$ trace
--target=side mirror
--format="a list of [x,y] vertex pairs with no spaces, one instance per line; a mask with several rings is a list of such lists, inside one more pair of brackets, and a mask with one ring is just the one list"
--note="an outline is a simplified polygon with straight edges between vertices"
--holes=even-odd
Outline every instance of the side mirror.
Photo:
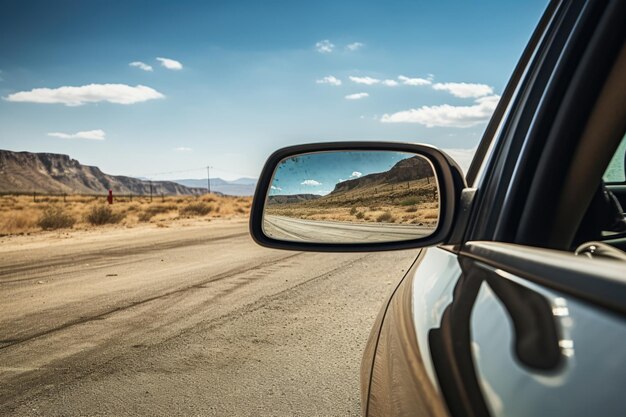
[[258,183],[253,202],[250,220],[250,231],[255,241],[262,246],[303,251],[323,251],[348,252],[405,249],[429,246],[445,242],[450,235],[461,190],[465,187],[459,166],[441,150],[425,145],[379,142],[337,142],[303,145],[284,148],[271,155],[265,165]]

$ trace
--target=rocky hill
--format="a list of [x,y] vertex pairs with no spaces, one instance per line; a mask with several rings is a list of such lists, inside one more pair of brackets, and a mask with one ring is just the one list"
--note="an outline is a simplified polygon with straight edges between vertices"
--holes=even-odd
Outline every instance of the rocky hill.
[[344,181],[336,184],[334,189],[330,195],[337,193],[350,191],[362,188],[366,188],[378,185],[403,183],[434,176],[430,163],[420,155],[402,160],[397,163],[389,170],[385,172],[369,174],[358,178]]
[[205,193],[205,189],[187,187],[174,182],[166,181],[148,181],[130,177],[109,175],[104,173],[97,167],[84,165],[66,155],[61,154],[45,153],[15,152],[0,149],[0,192],[16,192],[25,193],[36,192],[43,193],[98,194],[107,193],[110,188],[115,193],[124,194],[149,195],[151,186],[153,194],[178,195],[200,194]]

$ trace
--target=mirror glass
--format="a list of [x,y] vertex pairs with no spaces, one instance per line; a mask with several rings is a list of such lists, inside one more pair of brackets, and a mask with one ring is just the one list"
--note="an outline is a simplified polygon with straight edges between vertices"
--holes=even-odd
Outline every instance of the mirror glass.
[[409,240],[426,237],[435,231],[439,217],[439,187],[432,165],[425,157],[411,153],[392,151],[329,151],[298,155],[284,159],[277,165],[267,194],[263,216],[263,231],[267,236],[278,240],[320,243],[377,243]]

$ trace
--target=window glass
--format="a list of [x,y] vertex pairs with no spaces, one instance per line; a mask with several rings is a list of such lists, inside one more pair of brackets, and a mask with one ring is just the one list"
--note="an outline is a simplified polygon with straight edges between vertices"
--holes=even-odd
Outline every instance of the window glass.
[[626,136],[624,136],[616,152],[612,158],[604,174],[603,179],[606,183],[626,182],[626,172],[625,168],[626,150]]

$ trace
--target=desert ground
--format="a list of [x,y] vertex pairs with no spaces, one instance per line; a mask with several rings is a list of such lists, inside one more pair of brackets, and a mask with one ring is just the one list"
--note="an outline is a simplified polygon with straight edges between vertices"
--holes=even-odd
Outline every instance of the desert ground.
[[357,223],[370,223],[374,222],[383,223],[411,224],[422,226],[436,227],[438,219],[438,205],[437,186],[434,178],[407,181],[399,184],[378,184],[343,192],[332,193],[317,199],[297,203],[281,204],[269,204],[266,209],[267,213],[272,215],[319,221],[335,221]]
[[252,197],[236,197],[215,195],[193,196],[160,196],[114,195],[113,204],[108,204],[106,195],[18,195],[6,194],[0,196],[0,236],[36,233],[45,230],[71,229],[76,230],[87,230],[104,226],[132,228],[145,223],[151,223],[165,228],[172,221],[196,218],[201,218],[206,220],[240,218],[248,216],[252,201]]
[[[217,201],[203,201],[215,208],[203,215],[181,215],[179,208],[156,214],[147,221],[132,220],[139,213],[147,211],[148,203],[138,210],[126,211],[125,222],[95,226],[85,221],[78,205],[70,210],[76,219],[74,227],[42,232],[36,225],[30,230],[0,237],[0,368],[0,415],[15,416],[143,415],[282,416],[359,416],[358,378],[361,354],[375,316],[393,285],[399,281],[417,255],[417,251],[393,252],[378,254],[330,254],[287,252],[259,248],[249,237],[245,210],[246,200],[235,204],[216,213]],[[157,204],[180,204],[180,209],[197,201],[165,202]],[[123,205],[112,205],[122,212]]]

